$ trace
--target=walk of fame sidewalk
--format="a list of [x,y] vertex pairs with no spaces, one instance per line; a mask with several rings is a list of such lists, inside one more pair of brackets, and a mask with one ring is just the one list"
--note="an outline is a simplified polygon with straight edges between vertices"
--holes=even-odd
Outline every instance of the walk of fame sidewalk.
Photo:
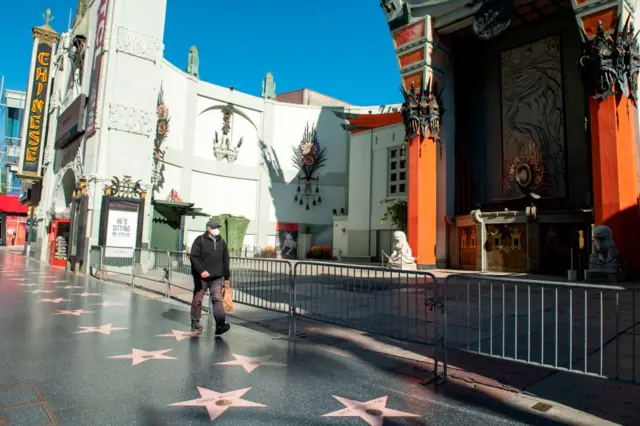
[[[508,405],[516,406],[546,418],[577,425],[618,424],[625,425],[640,424],[640,386],[570,373],[563,372],[465,353],[450,351],[448,355],[449,368],[447,381],[436,386],[446,394],[455,393],[460,397],[472,398],[476,395],[489,395]],[[297,331],[304,333],[302,340],[321,349],[344,357],[361,359],[384,368],[393,369],[394,373],[419,380],[424,384],[433,377],[434,353],[432,347],[392,339],[338,326],[305,319],[296,319]],[[276,336],[284,336],[288,334],[289,320],[285,315],[256,308],[236,304],[233,321],[244,326]],[[401,367],[389,360],[402,361]],[[441,362],[438,370],[442,372]]]
[[[404,392],[414,393],[435,392],[445,397],[476,404],[478,400],[489,399],[501,405],[541,418],[572,424],[640,424],[640,387],[567,373],[555,373],[550,370],[456,352],[449,352],[449,378],[444,384],[424,383],[433,375],[433,349],[423,345],[408,343],[337,326],[299,318],[296,326],[307,335],[297,340],[298,347],[326,353],[341,359],[351,368],[362,363],[371,384],[381,381],[374,371],[385,371],[386,380],[396,381]],[[146,327],[153,327],[153,339],[187,340],[191,360],[200,360],[193,352],[193,337],[187,330],[188,314],[184,306],[175,301],[150,301],[158,295],[139,289],[131,290],[127,287],[63,273],[56,269],[47,273],[42,270],[43,283],[20,280],[19,273],[0,276],[0,287],[4,286],[3,277],[10,275],[12,289],[21,289],[22,300],[15,293],[9,294],[0,317],[12,315],[11,304],[21,300],[27,304],[31,321],[43,321],[41,306],[51,308],[51,316],[46,317],[46,327],[53,335],[37,337],[44,340],[25,343],[31,355],[44,354],[49,350],[47,339],[72,343],[70,336],[116,336],[110,345],[68,348],[69,354],[55,354],[59,356],[71,356],[77,367],[84,368],[88,376],[82,380],[101,379],[105,387],[118,386],[116,379],[105,376],[104,367],[95,372],[96,364],[84,365],[78,355],[83,350],[109,349],[102,362],[117,363],[117,377],[127,377],[123,364],[137,368],[151,360],[170,363],[183,357],[178,349],[143,350],[118,339],[119,335],[131,333],[141,340]],[[229,318],[234,328],[228,342],[249,339],[253,347],[259,346],[276,349],[273,338],[285,337],[289,328],[289,319],[285,314],[248,307],[237,303]],[[172,407],[204,406],[211,419],[216,418],[230,407],[256,407],[274,404],[259,398],[241,381],[228,390],[193,385],[188,396],[182,393],[170,402]],[[231,353],[227,348],[224,357],[214,364],[220,366],[236,366],[251,374],[259,365],[269,366],[275,371],[287,364],[282,356],[273,358],[268,354]],[[53,365],[33,366],[17,364],[7,371],[8,364],[0,362],[0,386],[4,375],[14,379],[52,375],[52,383],[42,386],[53,393],[58,392],[60,371],[51,372],[61,362],[56,358]],[[356,395],[372,406],[367,408],[371,413],[392,415],[394,409],[382,404],[384,395]],[[60,401],[62,418],[83,418],[76,408]],[[338,406],[326,415],[339,415],[340,404],[347,408],[355,400],[337,395]],[[74,330],[63,337],[56,335],[62,330],[51,318],[70,319],[74,324],[65,322],[62,329]],[[344,374],[336,362],[325,364],[341,370],[331,374],[337,381],[328,388],[342,388],[339,377]],[[167,370],[167,377],[162,377],[162,386],[169,386],[180,375]],[[302,381],[316,380],[314,371],[305,370],[306,377]],[[226,402],[212,406],[206,404],[212,397]],[[209,373],[210,364],[195,367],[197,371]],[[179,363],[182,374],[194,375],[193,365],[188,371]],[[101,322],[74,322],[98,316]],[[410,404],[399,409],[407,415],[411,410]],[[210,337],[211,324],[204,322],[208,329],[204,335]],[[101,398],[92,390],[88,393],[95,398]],[[23,313],[17,312],[12,319],[22,317]],[[307,392],[297,385],[292,390]],[[318,360],[315,354],[306,356]],[[0,331],[12,332],[6,327]],[[82,306],[74,305],[82,300]]]

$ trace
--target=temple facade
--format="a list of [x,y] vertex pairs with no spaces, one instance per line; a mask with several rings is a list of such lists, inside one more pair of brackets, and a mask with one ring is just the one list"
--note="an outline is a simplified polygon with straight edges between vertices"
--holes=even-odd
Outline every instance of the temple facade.
[[633,245],[639,227],[636,86],[639,57],[633,27],[634,6],[627,2],[511,1],[497,0],[477,3],[386,0],[381,3],[396,51],[404,100],[403,105],[359,107],[306,90],[277,94],[275,77],[267,72],[260,97],[201,81],[197,48],[193,47],[179,67],[163,58],[165,1],[80,1],[72,31],[58,35],[49,25],[34,28],[34,52],[23,138],[27,141],[20,165],[24,203],[33,205],[38,227],[33,252],[44,260],[66,255],[72,264],[82,265],[91,246],[138,247],[176,251],[186,250],[211,215],[231,214],[249,220],[243,246],[254,249],[282,246],[284,237],[298,239],[298,257],[303,257],[311,245],[332,247],[332,256],[367,262],[390,252],[395,224],[383,219],[390,203],[407,202],[407,240],[419,266],[485,271],[566,274],[567,269],[590,269],[592,224],[610,227],[623,266],[631,272],[640,263]]

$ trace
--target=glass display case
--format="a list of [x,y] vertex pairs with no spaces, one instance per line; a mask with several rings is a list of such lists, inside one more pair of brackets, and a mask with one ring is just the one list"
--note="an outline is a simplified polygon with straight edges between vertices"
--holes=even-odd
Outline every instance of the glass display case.
[[49,245],[51,249],[50,256],[50,265],[66,267],[68,259],[68,250],[70,231],[70,219],[56,219],[51,221],[49,232]]

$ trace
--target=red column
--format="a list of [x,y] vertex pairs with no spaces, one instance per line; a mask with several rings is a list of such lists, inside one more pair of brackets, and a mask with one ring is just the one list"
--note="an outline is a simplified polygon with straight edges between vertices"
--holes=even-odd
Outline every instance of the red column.
[[596,225],[604,224],[612,229],[614,240],[620,253],[621,262],[628,261],[624,271],[633,274],[640,273],[640,251],[637,246],[640,233],[640,212],[638,204],[639,187],[638,180],[636,109],[632,101],[625,97],[610,96],[602,102],[591,98],[590,105],[592,155],[594,216]]
[[421,142],[419,136],[410,141],[408,152],[408,242],[413,252],[413,256],[418,256],[417,264],[436,267],[436,209],[437,205],[436,190],[437,157],[438,149],[437,143],[428,138]]

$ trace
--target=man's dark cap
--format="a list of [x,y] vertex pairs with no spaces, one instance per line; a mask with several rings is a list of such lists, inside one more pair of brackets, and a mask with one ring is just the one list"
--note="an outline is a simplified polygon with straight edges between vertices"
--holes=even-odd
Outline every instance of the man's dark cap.
[[207,223],[207,227],[212,228],[219,228],[220,226],[217,220],[213,219],[210,219]]

